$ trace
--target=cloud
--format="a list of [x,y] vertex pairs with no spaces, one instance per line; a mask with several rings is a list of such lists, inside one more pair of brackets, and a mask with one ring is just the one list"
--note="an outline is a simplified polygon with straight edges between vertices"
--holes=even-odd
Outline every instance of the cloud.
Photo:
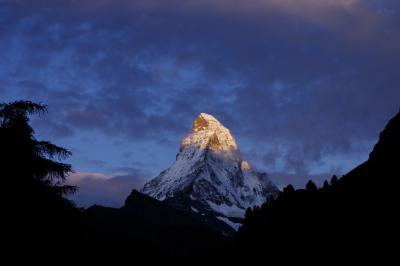
[[67,179],[68,184],[79,186],[78,192],[69,197],[76,202],[78,206],[84,207],[88,207],[95,204],[112,207],[123,207],[124,201],[132,190],[133,189],[140,190],[146,179],[138,173],[132,172],[129,173],[125,172],[117,173],[109,175],[105,175],[100,173],[92,173],[78,172],[70,175]]
[[[154,155],[146,159],[140,149],[132,150],[132,160],[143,160],[149,166],[154,161],[162,161],[167,153],[160,147],[162,142],[169,155],[176,153],[178,140],[187,133],[194,117],[201,112],[212,113],[230,129],[238,140],[246,156],[269,172],[284,172],[301,176],[312,174],[314,168],[322,163],[331,169],[325,159],[341,156],[349,161],[359,160],[361,154],[367,154],[387,120],[398,110],[400,95],[398,74],[400,43],[398,7],[397,1],[294,0],[238,1],[233,5],[226,0],[180,1],[104,1],[84,0],[80,1],[2,1],[0,5],[0,75],[2,94],[10,98],[27,98],[49,104],[49,113],[46,119],[34,120],[35,126],[49,138],[69,139],[73,145],[85,135],[95,140],[98,134],[118,143],[133,143],[137,145],[157,143],[149,148]],[[95,160],[111,162],[108,151],[102,151]],[[96,146],[99,150],[103,143]]]

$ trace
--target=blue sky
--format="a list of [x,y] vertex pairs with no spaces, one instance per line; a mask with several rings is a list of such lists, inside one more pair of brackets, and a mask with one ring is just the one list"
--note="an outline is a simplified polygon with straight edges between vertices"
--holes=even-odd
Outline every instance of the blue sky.
[[400,83],[398,75],[400,52],[400,4],[394,0],[239,0],[235,2],[224,0],[179,1],[141,0],[24,1],[0,0],[0,99],[2,103],[24,98],[49,105],[49,114],[32,120],[39,138],[50,140],[71,150],[73,154],[69,161],[77,172],[69,180],[82,188],[74,198],[80,205],[99,203],[112,206],[119,206],[132,188],[140,188],[144,182],[166,168],[174,161],[181,140],[190,130],[192,121],[199,112],[210,113],[219,119],[235,136],[244,155],[254,166],[269,173],[271,178],[280,186],[291,183],[302,187],[310,177],[319,183],[333,174],[342,174],[368,158],[368,154],[387,121],[398,111],[400,104]]

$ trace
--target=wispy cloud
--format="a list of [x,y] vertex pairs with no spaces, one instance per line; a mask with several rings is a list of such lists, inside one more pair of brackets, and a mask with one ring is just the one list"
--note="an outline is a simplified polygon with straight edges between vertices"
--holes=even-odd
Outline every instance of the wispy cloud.
[[106,175],[99,173],[92,173],[78,172],[70,175],[67,179],[68,184],[79,186],[78,192],[69,197],[76,202],[78,206],[84,207],[88,207],[94,204],[98,204],[111,207],[123,207],[124,201],[132,190],[133,189],[140,190],[146,179],[138,173],[126,173],[128,172],[115,173],[110,175]]

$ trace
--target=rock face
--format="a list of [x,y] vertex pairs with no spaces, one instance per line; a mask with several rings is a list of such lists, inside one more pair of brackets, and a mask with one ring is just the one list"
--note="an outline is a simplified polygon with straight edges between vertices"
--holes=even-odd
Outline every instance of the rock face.
[[222,125],[218,120],[209,114],[202,113],[194,120],[191,133],[181,141],[181,146],[175,162],[171,167],[164,171],[158,176],[144,185],[142,192],[159,200],[164,200],[180,208],[197,213],[204,216],[213,216],[235,229],[240,225],[240,221],[244,216],[246,208],[264,203],[267,197],[274,196],[278,193],[278,189],[269,179],[266,173],[260,173],[253,169],[248,162],[242,159],[236,142],[229,130]]

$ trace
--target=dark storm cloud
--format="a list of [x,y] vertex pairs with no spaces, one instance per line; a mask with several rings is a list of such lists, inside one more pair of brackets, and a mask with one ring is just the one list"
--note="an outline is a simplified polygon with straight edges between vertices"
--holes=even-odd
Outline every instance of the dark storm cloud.
[[50,119],[40,125],[56,136],[72,136],[81,130],[101,132],[107,135],[138,140],[152,140],[164,143],[182,137],[196,114],[200,112],[212,113],[226,124],[240,141],[252,143],[254,147],[244,147],[250,157],[254,154],[267,168],[306,175],[327,156],[347,156],[359,152],[365,152],[377,137],[379,131],[398,108],[400,97],[398,72],[400,51],[400,24],[399,7],[396,1],[338,0],[334,1],[298,0],[238,1],[234,6],[228,0],[178,1],[104,1],[85,0],[81,1],[0,1],[0,60],[0,87],[18,95],[36,99],[50,104]]

